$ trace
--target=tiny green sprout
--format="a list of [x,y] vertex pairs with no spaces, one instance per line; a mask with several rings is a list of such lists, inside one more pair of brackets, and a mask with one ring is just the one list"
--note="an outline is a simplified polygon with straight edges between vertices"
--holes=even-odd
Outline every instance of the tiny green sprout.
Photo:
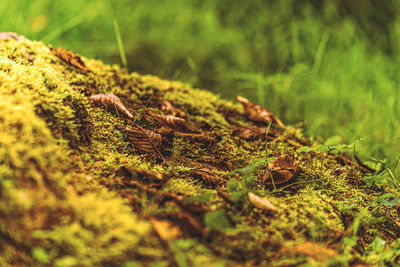
[[142,110],[135,118],[132,123],[134,123],[132,124],[136,123],[136,121],[140,118],[147,108],[153,96],[153,94],[151,94],[147,102],[144,106]]
[[384,194],[375,199],[369,206],[374,205],[378,207],[380,206],[389,207],[394,207],[398,205],[400,201],[398,197],[395,193],[387,193],[385,194]]
[[324,160],[324,154],[327,150],[328,151],[332,149],[332,146],[324,145],[319,145],[314,148],[314,151],[320,152],[321,154],[321,160],[320,173],[322,177],[323,166]]
[[389,166],[385,161],[371,157],[370,157],[372,160],[382,165],[383,167],[383,169],[374,176],[372,176],[376,178],[380,178],[378,181],[382,180],[385,177],[389,178],[388,179],[393,185],[396,189],[399,189],[400,187],[400,182],[399,178],[395,175],[394,171],[400,159],[400,157],[398,158],[393,166]]
[[303,152],[305,153],[309,153],[311,150],[309,146],[304,146],[299,148],[296,150],[296,154],[297,152],[298,154]]
[[[320,174],[321,177],[322,175],[324,159],[324,153],[334,148],[334,146],[328,145],[324,145],[322,144],[314,147],[304,146],[297,149],[296,152],[298,154],[303,152],[307,154],[312,151],[319,152],[321,155]],[[311,158],[310,154],[309,157],[310,162],[312,161]]]
[[261,165],[265,163],[265,160],[263,159],[259,159],[254,161],[253,161],[248,164],[248,165],[244,167],[233,171],[233,173],[238,173],[243,176],[249,176],[254,175],[254,174],[261,166]]

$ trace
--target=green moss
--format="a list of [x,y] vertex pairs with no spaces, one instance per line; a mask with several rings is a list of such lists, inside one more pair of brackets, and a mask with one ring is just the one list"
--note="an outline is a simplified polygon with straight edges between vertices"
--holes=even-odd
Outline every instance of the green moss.
[[[363,181],[363,175],[355,165],[341,166],[332,153],[325,153],[323,162],[319,153],[296,153],[297,143],[303,139],[301,130],[290,128],[268,143],[268,156],[265,149],[265,139],[247,141],[232,135],[234,127],[252,125],[245,117],[241,107],[203,90],[194,89],[182,83],[162,80],[157,77],[126,73],[115,66],[107,66],[98,61],[82,59],[93,72],[85,73],[55,57],[47,46],[40,42],[0,40],[0,251],[0,265],[13,265],[98,266],[160,263],[168,265],[245,265],[316,264],[317,260],[311,255],[290,251],[292,247],[308,241],[328,246],[338,254],[332,261],[346,263],[366,261],[372,264],[397,260],[399,230],[394,205],[373,203],[377,198],[386,193],[400,194],[397,189],[380,186],[372,190]],[[99,92],[112,92],[118,96],[134,116],[139,116],[145,108],[160,113],[159,100],[167,99],[188,115],[187,121],[193,128],[214,138],[214,143],[202,142],[192,137],[179,136],[164,140],[163,152],[167,162],[144,154],[126,139],[125,126],[139,122],[148,129],[158,130],[152,119],[131,122],[114,112],[92,104],[88,97]],[[228,202],[193,175],[194,170],[205,167],[215,174],[225,178],[242,179],[234,170],[266,157],[276,157],[282,154],[291,154],[302,170],[298,176],[276,190],[258,184],[253,190],[268,198],[276,208],[276,212],[263,212],[252,205],[246,197],[235,203]],[[212,193],[209,203],[203,203],[216,214],[224,214],[224,219],[233,227],[220,231],[213,230],[204,223],[205,211],[194,203],[182,204],[177,199],[202,195]],[[133,177],[142,186],[133,186],[128,177],[119,171],[123,166],[168,174],[169,180],[161,187]],[[153,215],[170,220],[181,229],[180,240],[161,241],[148,221]],[[381,236],[387,243],[387,259],[375,258],[378,249],[374,242],[376,236]],[[34,60],[29,62],[25,51],[29,51]],[[260,168],[257,174],[259,178],[266,169]],[[205,229],[199,239],[199,228]],[[348,240],[356,240],[350,246]]]

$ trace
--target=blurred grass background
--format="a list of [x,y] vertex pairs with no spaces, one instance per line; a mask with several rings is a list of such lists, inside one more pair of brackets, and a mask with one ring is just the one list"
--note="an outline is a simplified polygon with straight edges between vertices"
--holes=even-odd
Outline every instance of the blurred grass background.
[[118,23],[130,70],[146,74],[153,74],[168,79],[179,79],[200,88],[206,88],[230,99],[239,94],[266,106],[287,123],[298,123],[305,119],[307,135],[321,136],[335,142],[350,143],[364,136],[363,147],[357,147],[364,159],[370,156],[389,159],[393,163],[400,153],[400,109],[399,105],[400,57],[400,0],[356,0],[305,0],[271,1],[251,0],[247,1],[213,0],[141,0],[94,0],[90,1],[72,0],[0,0],[0,19],[1,31],[13,31],[35,40],[41,40],[56,46],[62,46],[88,57],[100,59],[107,63],[121,64],[113,23],[114,17]]

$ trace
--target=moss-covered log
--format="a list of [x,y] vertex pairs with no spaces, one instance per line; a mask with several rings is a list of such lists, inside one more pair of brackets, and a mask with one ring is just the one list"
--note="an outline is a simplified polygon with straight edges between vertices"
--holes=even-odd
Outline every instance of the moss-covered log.
[[[159,266],[195,266],[250,265],[286,266],[304,264],[399,264],[400,239],[400,225],[396,209],[399,191],[383,179],[376,181],[363,173],[371,170],[304,138],[300,128],[287,127],[274,116],[267,120],[258,118],[265,110],[260,107],[243,109],[240,103],[233,103],[208,92],[180,83],[124,71],[115,66],[107,66],[98,61],[86,59],[63,49],[55,49],[40,42],[33,42],[15,34],[1,34],[0,43],[0,266],[138,266],[155,264]],[[112,102],[95,102],[93,95],[112,94]],[[120,100],[122,107],[115,106]]]

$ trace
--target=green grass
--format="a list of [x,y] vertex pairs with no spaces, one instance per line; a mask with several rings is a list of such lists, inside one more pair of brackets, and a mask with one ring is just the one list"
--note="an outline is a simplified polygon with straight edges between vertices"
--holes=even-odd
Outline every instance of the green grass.
[[325,137],[340,136],[342,142],[353,142],[364,136],[363,146],[357,147],[364,159],[370,156],[389,159],[389,163],[394,163],[400,151],[400,86],[400,18],[396,14],[400,9],[400,0],[386,1],[375,7],[370,0],[360,4],[356,1],[317,1],[216,1],[210,0],[198,1],[131,1],[125,0],[113,1],[113,10],[108,0],[81,1],[23,0],[3,0],[0,4],[0,24],[4,31],[14,31],[33,39],[41,40],[76,51],[86,56],[99,58],[108,63],[115,63],[129,66],[131,70],[158,75],[165,78],[182,80],[202,88],[206,88],[230,98],[240,94],[268,107],[284,121],[293,124],[305,120],[307,134]]

